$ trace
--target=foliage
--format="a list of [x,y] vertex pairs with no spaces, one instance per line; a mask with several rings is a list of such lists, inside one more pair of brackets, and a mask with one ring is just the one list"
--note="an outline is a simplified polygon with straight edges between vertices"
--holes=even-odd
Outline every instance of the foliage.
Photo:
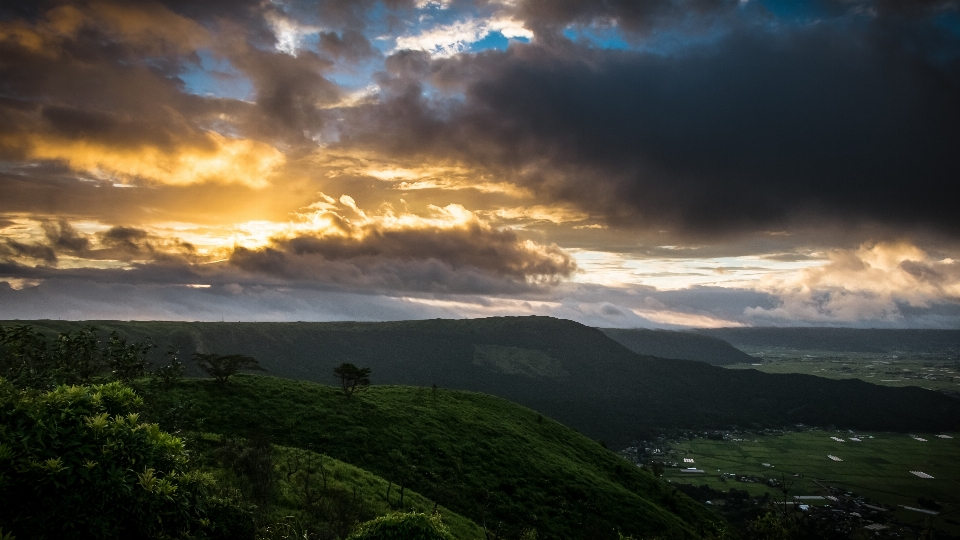
[[371,521],[361,524],[353,534],[349,536],[347,540],[455,540],[441,520],[439,515],[429,516],[423,513],[403,513],[399,512],[377,518]]
[[371,368],[359,368],[353,364],[349,363],[344,363],[333,369],[334,375],[339,378],[342,390],[348,399],[356,392],[367,388],[370,384],[369,376],[371,372]]
[[147,364],[146,355],[155,346],[148,340],[128,344],[126,339],[114,330],[102,347],[96,327],[83,327],[74,331],[61,333],[53,340],[29,326],[0,327],[0,375],[17,387],[26,388],[48,389],[61,384],[88,384],[97,376],[109,372],[115,379],[127,382],[144,374]]
[[216,537],[221,533],[243,539],[243,523],[250,521],[248,513],[229,501],[215,497],[210,479],[187,468],[187,456],[182,441],[159,429],[157,425],[140,422],[138,411],[143,400],[130,388],[117,382],[91,386],[59,386],[47,392],[19,390],[0,378],[0,472],[0,498],[3,502],[0,524],[20,536],[32,538],[116,538],[127,537],[158,538],[172,536]]
[[265,371],[259,364],[257,360],[248,356],[237,354],[223,355],[212,353],[196,353],[192,356],[194,361],[203,372],[215,378],[216,381],[222,384],[226,384],[230,376],[237,374],[242,370],[248,370]]

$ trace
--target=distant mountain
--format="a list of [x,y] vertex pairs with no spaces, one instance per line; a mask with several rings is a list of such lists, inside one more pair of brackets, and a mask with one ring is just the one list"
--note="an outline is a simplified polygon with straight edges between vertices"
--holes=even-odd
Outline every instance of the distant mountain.
[[722,339],[687,331],[674,331],[662,330],[601,328],[600,330],[608,337],[636,353],[664,358],[700,361],[715,365],[725,365],[755,362],[755,358],[734,347]]
[[724,328],[695,330],[700,334],[725,340],[736,347],[775,347],[791,349],[845,352],[870,352],[879,353],[899,351],[910,352],[941,353],[949,352],[960,353],[960,330],[894,329],[805,328],[754,327],[752,328]]
[[[728,370],[701,362],[637,355],[599,331],[571,321],[542,317],[506,317],[466,320],[433,320],[369,323],[259,323],[95,322],[101,330],[116,330],[136,340],[149,336],[162,348],[173,343],[188,357],[193,351],[247,354],[256,357],[271,375],[333,384],[332,368],[344,362],[371,367],[373,384],[433,385],[492,394],[531,407],[591,437],[616,445],[628,442],[650,427],[717,427],[795,423],[865,430],[934,431],[960,428],[960,399],[915,387],[887,388],[856,380],[833,380],[805,375],[772,375],[753,370]],[[33,321],[34,326],[51,332],[73,329],[90,323]]]

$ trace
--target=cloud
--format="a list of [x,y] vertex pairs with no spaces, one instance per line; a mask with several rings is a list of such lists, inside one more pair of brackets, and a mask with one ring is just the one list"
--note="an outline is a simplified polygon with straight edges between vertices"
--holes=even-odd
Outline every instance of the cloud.
[[319,36],[319,46],[321,51],[335,59],[354,63],[381,55],[360,31],[349,29],[338,35],[336,32],[322,32]]
[[632,34],[646,35],[655,30],[667,28],[683,23],[700,22],[705,18],[735,11],[742,2],[727,0],[644,0],[640,1],[620,0],[598,2],[587,0],[578,0],[559,2],[548,0],[521,0],[514,3],[508,11],[534,29],[540,38],[570,26],[591,27],[614,27],[623,30],[628,36]]
[[[523,239],[510,229],[497,229],[457,204],[432,208],[428,216],[397,212],[387,206],[376,212],[363,211],[350,196],[343,195],[339,201],[326,197],[300,214],[296,222],[259,225],[265,234],[244,246],[237,242],[200,251],[195,245],[169,234],[161,235],[139,227],[114,226],[91,235],[80,234],[66,220],[41,224],[47,240],[30,243],[7,239],[0,255],[8,260],[0,271],[0,277],[35,280],[52,279],[92,279],[104,282],[144,283],[265,284],[391,292],[403,291],[486,294],[546,290],[572,275],[577,269],[574,259],[559,247]],[[59,255],[69,255],[73,260],[69,268],[36,268],[28,265],[36,259],[55,266]]]
[[853,323],[866,320],[885,321],[896,321],[903,318],[903,307],[929,308],[936,304],[960,304],[960,262],[950,258],[937,258],[909,243],[878,243],[866,244],[855,250],[837,250],[829,254],[830,263],[800,271],[788,279],[766,279],[761,281],[760,288],[778,296],[780,301],[776,307],[745,309],[745,315],[760,321],[799,321],[838,323]]
[[302,215],[303,222],[286,233],[273,237],[267,245],[258,249],[236,248],[230,256],[229,263],[245,271],[296,281],[317,281],[376,289],[492,293],[507,289],[517,291],[540,285],[550,285],[576,272],[576,264],[568,254],[554,245],[545,245],[522,239],[513,231],[494,228],[461,206],[432,207],[433,215],[427,217],[395,213],[390,207],[377,214],[369,214],[358,208],[352,198],[343,195],[338,206],[331,198],[319,204],[314,212]]
[[43,222],[42,227],[46,237],[54,251],[81,252],[87,250],[90,245],[90,239],[78,231],[65,219],[62,218],[55,222]]
[[192,20],[174,13],[159,3],[147,1],[134,4],[104,1],[58,5],[45,12],[42,18],[32,25],[22,21],[3,21],[0,25],[0,42],[10,42],[44,56],[59,56],[67,52],[63,45],[80,38],[80,34],[86,31],[97,32],[110,41],[134,48],[138,53],[147,55],[188,54],[210,42],[210,34],[203,26]]
[[525,28],[521,23],[509,18],[483,19],[470,18],[448,24],[438,25],[415,34],[399,36],[396,40],[396,50],[412,50],[425,51],[436,57],[448,57],[468,50],[471,45],[483,39],[493,32],[498,32],[506,38],[520,38],[529,39],[533,38],[533,33]]
[[[505,2],[386,0],[191,1],[127,2],[59,1],[0,7],[0,275],[19,290],[5,296],[29,313],[28,299],[54,294],[95,282],[106,297],[140,287],[137,298],[161,303],[170,317],[193,309],[214,318],[217,298],[230,296],[238,313],[253,313],[259,297],[272,318],[306,316],[311,310],[277,308],[297,291],[313,299],[357,301],[371,311],[341,312],[358,318],[382,309],[409,315],[551,314],[604,325],[864,324],[944,326],[957,321],[958,214],[949,193],[960,167],[960,41],[955,0],[831,0],[798,4],[786,12],[769,3],[728,0],[512,0]],[[242,91],[230,92],[211,81],[228,76]],[[118,300],[92,308],[128,313]],[[352,196],[315,199],[320,191]]]
[[215,39],[206,28],[155,3],[95,3],[57,6],[35,19],[12,19],[4,22],[0,34],[0,53],[5,58],[0,68],[4,98],[0,106],[0,158],[22,162],[48,161],[64,164],[79,173],[124,182],[143,182],[180,185],[208,182],[236,183],[263,188],[285,158],[271,143],[245,136],[233,121],[251,117],[251,106],[183,94],[179,75],[184,67],[196,61],[197,48],[212,46]]
[[573,208],[539,205],[534,205],[510,208],[501,208],[489,213],[500,220],[534,221],[548,222],[556,224],[571,222],[580,222],[589,218],[590,216]]
[[196,144],[176,143],[170,148],[147,145],[127,148],[82,138],[73,138],[38,133],[13,135],[0,139],[0,147],[21,150],[27,159],[62,161],[74,170],[92,174],[113,176],[120,182],[134,182],[142,180],[174,185],[183,185],[206,182],[238,183],[257,188],[266,187],[273,172],[286,161],[284,155],[271,146],[257,141],[228,138],[212,131],[194,136]]
[[[346,110],[341,146],[400,156],[456,161],[527,188],[543,198],[572,204],[617,226],[670,231],[679,239],[713,238],[797,225],[878,222],[894,226],[929,227],[953,235],[960,225],[951,203],[940,195],[960,172],[960,155],[951,149],[960,146],[960,37],[925,20],[909,24],[885,17],[790,27],[735,28],[707,45],[692,46],[677,54],[599,49],[573,42],[518,44],[507,50],[437,60],[405,50],[387,59],[381,101]],[[427,92],[427,82],[451,94]],[[927,45],[919,49],[910,44],[919,39]],[[929,30],[921,39],[918,28]]]
[[24,258],[37,260],[47,264],[56,264],[58,259],[55,251],[49,246],[38,242],[28,243],[20,242],[9,238],[5,240],[4,244],[0,244],[0,256],[11,258]]

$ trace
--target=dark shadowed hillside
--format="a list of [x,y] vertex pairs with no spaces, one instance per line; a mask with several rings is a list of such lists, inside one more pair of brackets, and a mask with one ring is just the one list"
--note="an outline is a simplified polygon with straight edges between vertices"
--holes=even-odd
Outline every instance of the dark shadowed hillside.
[[754,358],[719,338],[691,332],[672,331],[664,330],[600,328],[604,334],[637,354],[654,356],[664,358],[700,361],[715,365],[726,365],[753,362]]
[[[564,540],[615,540],[619,532],[639,538],[693,539],[723,527],[722,521],[708,510],[596,443],[530,410],[498,398],[476,393],[380,385],[348,400],[334,387],[272,377],[239,375],[224,386],[210,381],[186,381],[171,392],[208,410],[203,429],[230,436],[244,436],[253,430],[279,443],[325,453],[394,482],[392,499],[396,502],[402,484],[491,529],[486,538],[520,539],[525,531],[537,530],[536,538]],[[499,522],[506,524],[498,536],[495,531]]]
[[[806,375],[770,375],[751,370],[729,370],[699,362],[637,355],[593,328],[569,321],[543,317],[508,317],[466,320],[434,320],[373,323],[244,323],[96,322],[102,330],[116,329],[138,340],[149,335],[160,346],[173,342],[186,355],[195,351],[250,354],[272,375],[333,384],[332,368],[345,361],[372,368],[374,384],[430,385],[489,393],[534,408],[590,436],[615,444],[629,441],[643,428],[674,426],[704,427],[713,426],[796,423],[878,430],[931,431],[956,428],[960,422],[960,399],[917,388],[886,388],[855,380],[832,380]],[[34,324],[50,331],[76,328],[83,324],[47,321]]]
[[776,347],[789,349],[846,352],[867,352],[880,353],[898,351],[937,353],[950,351],[960,353],[960,330],[888,329],[811,328],[722,328],[696,330],[700,334],[725,340],[735,346],[760,347]]

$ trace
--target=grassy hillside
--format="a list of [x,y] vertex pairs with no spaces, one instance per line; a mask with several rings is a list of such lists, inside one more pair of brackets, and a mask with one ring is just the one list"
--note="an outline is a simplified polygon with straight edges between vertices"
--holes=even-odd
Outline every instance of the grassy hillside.
[[[446,508],[410,489],[405,490],[402,505],[397,490],[390,489],[388,481],[365,470],[325,455],[298,448],[273,445],[269,456],[274,470],[272,490],[269,502],[261,506],[269,515],[262,518],[280,532],[295,533],[303,530],[303,523],[315,522],[319,514],[329,518],[321,529],[320,538],[325,534],[344,538],[353,528],[355,521],[363,522],[398,510],[440,514],[443,522],[459,540],[479,540],[484,538],[483,530],[472,521]],[[200,451],[203,468],[214,476],[220,485],[238,490],[248,500],[255,499],[255,489],[249,477],[229,468],[231,450],[249,450],[243,443],[217,434],[206,433],[193,440],[193,448]]]
[[663,358],[701,361],[714,365],[725,365],[755,362],[754,358],[721,339],[692,332],[669,331],[663,330],[602,328],[601,331],[607,336],[635,353]]
[[[917,388],[885,388],[855,380],[834,381],[808,375],[770,375],[751,370],[729,370],[698,362],[637,355],[595,329],[569,321],[540,317],[508,317],[466,320],[436,320],[375,323],[254,323],[96,322],[102,330],[116,329],[137,340],[149,335],[158,345],[175,344],[186,354],[196,351],[247,354],[258,358],[271,375],[332,384],[332,368],[345,361],[372,368],[374,384],[430,385],[493,394],[532,408],[616,447],[631,442],[643,429],[659,427],[717,427],[797,423],[848,428],[898,431],[955,429],[960,421],[960,400]],[[86,323],[40,321],[30,323],[53,332],[74,329]]]
[[205,418],[203,430],[234,436],[267,436],[275,443],[320,452],[375,473],[394,483],[392,500],[396,500],[400,483],[493,530],[501,526],[507,537],[516,537],[525,530],[536,529],[539,538],[590,539],[617,538],[617,531],[642,537],[689,538],[723,523],[711,512],[591,440],[531,410],[492,396],[439,389],[389,386],[377,386],[348,400],[333,387],[263,376],[240,375],[225,386],[206,380],[186,380],[168,396],[195,402]]

